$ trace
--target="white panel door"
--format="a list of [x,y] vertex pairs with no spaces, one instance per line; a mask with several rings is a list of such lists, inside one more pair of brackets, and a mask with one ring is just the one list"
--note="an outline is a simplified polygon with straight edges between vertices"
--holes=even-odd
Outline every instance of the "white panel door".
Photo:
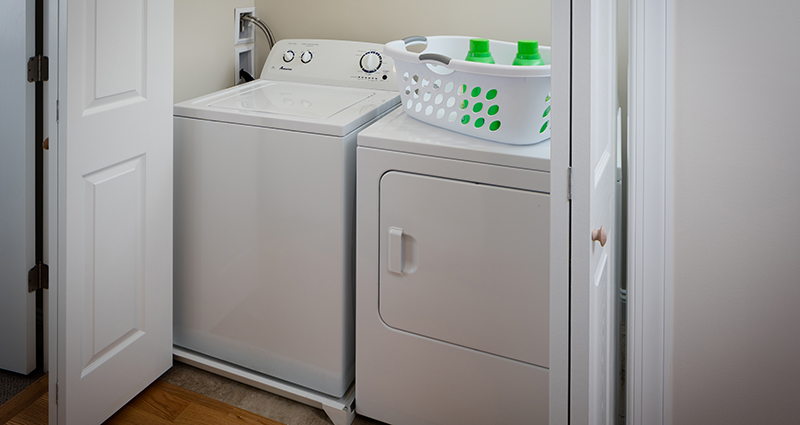
[[35,263],[35,181],[34,100],[35,84],[27,82],[27,58],[34,56],[34,0],[0,0],[0,109],[0,368],[23,374],[29,374],[36,366],[35,343],[35,294],[27,292],[27,272]]
[[60,3],[59,106],[59,231],[58,424],[99,425],[172,365],[172,202],[173,198],[172,89],[173,2],[142,0],[79,0]]
[[616,0],[574,0],[572,12],[572,156],[573,182],[571,255],[572,261],[571,292],[571,424],[615,424],[614,393],[617,367],[614,363],[616,346],[615,299],[618,293],[614,272],[615,196],[617,87],[616,50]]

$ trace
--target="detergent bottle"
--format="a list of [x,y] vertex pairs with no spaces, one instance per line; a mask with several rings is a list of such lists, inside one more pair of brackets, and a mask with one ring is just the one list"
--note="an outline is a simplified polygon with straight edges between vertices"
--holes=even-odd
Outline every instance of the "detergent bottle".
[[545,65],[538,50],[538,41],[534,40],[518,40],[518,52],[512,64],[516,66],[530,66]]

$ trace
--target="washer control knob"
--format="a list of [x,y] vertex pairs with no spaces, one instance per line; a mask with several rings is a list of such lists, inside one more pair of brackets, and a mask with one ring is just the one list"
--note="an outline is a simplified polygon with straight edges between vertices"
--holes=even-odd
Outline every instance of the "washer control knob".
[[362,55],[360,61],[360,65],[363,71],[368,73],[372,73],[377,71],[382,64],[382,58],[379,53],[374,51],[370,51]]
[[288,50],[283,54],[283,58],[284,62],[290,62],[295,58],[295,54],[292,50]]
[[305,51],[301,54],[300,58],[302,63],[308,63],[312,60],[313,56],[312,52],[310,51]]

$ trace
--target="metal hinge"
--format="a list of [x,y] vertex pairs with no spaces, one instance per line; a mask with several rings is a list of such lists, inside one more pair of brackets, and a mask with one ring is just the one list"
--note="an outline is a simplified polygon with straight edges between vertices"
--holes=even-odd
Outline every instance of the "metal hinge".
[[30,58],[27,64],[28,69],[27,80],[29,82],[41,82],[48,81],[49,77],[49,57],[41,55],[37,55]]
[[34,292],[39,289],[49,289],[49,266],[40,262],[28,271],[28,292]]
[[568,200],[572,201],[572,168],[568,166]]

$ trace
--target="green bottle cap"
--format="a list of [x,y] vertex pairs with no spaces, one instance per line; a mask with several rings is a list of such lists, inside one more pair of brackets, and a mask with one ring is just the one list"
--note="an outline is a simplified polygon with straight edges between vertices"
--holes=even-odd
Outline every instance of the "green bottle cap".
[[475,53],[489,53],[489,40],[482,38],[474,38],[470,40],[470,52]]
[[518,53],[522,55],[535,55],[539,54],[538,49],[538,41],[534,40],[518,40]]
[[475,62],[489,63],[494,64],[494,61],[489,50],[489,40],[482,38],[472,38],[470,41],[470,48],[465,60]]
[[518,66],[532,66],[545,65],[538,50],[538,41],[534,40],[518,40],[518,52],[513,62],[513,65]]

